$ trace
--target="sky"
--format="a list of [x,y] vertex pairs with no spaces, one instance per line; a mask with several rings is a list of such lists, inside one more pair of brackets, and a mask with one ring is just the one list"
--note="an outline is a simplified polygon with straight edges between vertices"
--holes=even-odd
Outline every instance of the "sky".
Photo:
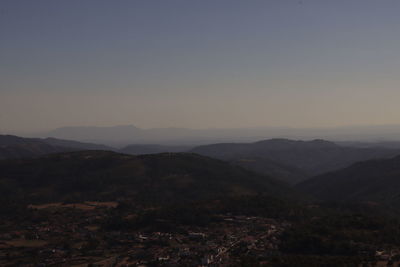
[[144,128],[160,127],[217,128],[275,126],[305,127],[332,127],[346,125],[367,125],[400,124],[400,0],[338,0],[332,1],[310,0],[158,0],[62,0],[1,0],[0,5],[0,132],[34,132],[65,126],[106,126],[132,124]]

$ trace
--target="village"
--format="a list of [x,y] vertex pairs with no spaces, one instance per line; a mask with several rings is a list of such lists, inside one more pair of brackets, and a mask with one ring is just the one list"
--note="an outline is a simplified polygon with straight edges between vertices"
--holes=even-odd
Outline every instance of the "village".
[[[4,222],[0,229],[0,266],[75,266],[79,267],[90,266],[159,266],[241,266],[247,259],[256,260],[258,266],[271,266],[271,258],[278,257],[283,254],[280,249],[282,233],[292,225],[288,222],[264,217],[248,216],[227,213],[215,215],[214,221],[205,225],[194,225],[176,224],[169,222],[168,227],[162,227],[158,231],[159,226],[149,225],[135,229],[129,229],[119,225],[119,221],[109,221],[113,214],[118,213],[118,202],[85,202],[72,204],[58,203],[53,203],[42,205],[30,205],[26,214],[20,214],[14,218]],[[400,253],[398,249],[387,247],[369,251],[371,261],[362,266],[399,266]],[[135,214],[125,215],[126,219],[135,218]],[[160,220],[154,224],[167,223]]]
[[211,224],[206,227],[194,226],[179,226],[179,230],[171,232],[127,231],[105,231],[102,227],[101,223],[108,212],[116,206],[111,203],[100,204],[86,203],[76,205],[55,203],[50,205],[36,206],[29,207],[50,216],[44,220],[39,218],[20,224],[18,229],[11,221],[5,224],[0,235],[0,266],[157,266],[228,266],[240,262],[241,258],[246,256],[256,258],[262,263],[267,263],[270,256],[278,253],[279,237],[288,224],[271,219],[259,217],[236,216],[229,214],[219,215],[218,222]]

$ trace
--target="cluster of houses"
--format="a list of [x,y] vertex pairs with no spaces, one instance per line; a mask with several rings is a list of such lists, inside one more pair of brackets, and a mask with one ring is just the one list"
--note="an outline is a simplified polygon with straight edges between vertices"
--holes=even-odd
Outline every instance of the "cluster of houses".
[[[3,222],[0,228],[0,266],[134,266],[202,266],[206,267],[219,266],[239,266],[245,256],[255,260],[260,263],[267,265],[272,256],[281,255],[279,249],[282,232],[291,225],[287,222],[261,217],[238,216],[230,214],[219,215],[214,222],[210,222],[207,226],[181,225],[170,231],[151,230],[145,228],[140,230],[126,229],[113,230],[104,227],[104,222],[116,206],[115,203],[86,203],[78,205],[51,205],[32,207],[38,210],[36,215],[15,223],[11,220]],[[400,251],[392,248],[376,250],[374,258],[376,262],[398,266],[400,262]],[[372,256],[370,252],[365,252]]]
[[390,262],[393,267],[393,265],[397,266],[400,266],[400,250],[398,249],[378,249],[380,250],[376,250],[375,255],[376,260],[383,262],[388,263]]
[[227,215],[221,215],[218,221],[205,227],[193,226],[180,226],[179,231],[170,232],[114,231],[105,231],[99,224],[104,218],[108,208],[99,207],[94,209],[80,211],[68,209],[54,210],[48,220],[39,218],[37,222],[31,221],[21,225],[8,225],[8,230],[0,232],[0,266],[101,266],[227,266],[240,262],[242,256],[251,256],[266,262],[269,256],[278,253],[279,236],[288,224],[265,218]]
[[138,239],[141,242],[136,243],[136,248],[128,252],[123,262],[128,262],[134,266],[212,266],[230,266],[241,262],[241,257],[246,256],[251,256],[260,260],[266,262],[269,256],[278,254],[279,236],[288,225],[272,220],[258,217],[230,216],[222,216],[222,221],[207,227],[183,227],[181,233],[162,233],[158,232],[143,234],[145,233],[138,234]]

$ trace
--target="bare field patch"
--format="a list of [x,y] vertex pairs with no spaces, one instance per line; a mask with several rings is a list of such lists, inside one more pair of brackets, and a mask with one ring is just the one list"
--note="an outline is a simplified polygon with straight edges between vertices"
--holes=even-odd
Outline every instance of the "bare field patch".
[[41,210],[39,209],[58,208],[71,208],[83,210],[92,210],[98,207],[111,208],[115,208],[119,205],[118,204],[117,202],[105,202],[85,201],[87,202],[79,203],[73,203],[67,204],[59,202],[42,204],[38,205],[28,205],[28,208]]
[[47,243],[46,241],[40,240],[32,240],[20,239],[16,239],[14,240],[3,242],[10,246],[15,247],[20,247],[33,248],[45,246]]

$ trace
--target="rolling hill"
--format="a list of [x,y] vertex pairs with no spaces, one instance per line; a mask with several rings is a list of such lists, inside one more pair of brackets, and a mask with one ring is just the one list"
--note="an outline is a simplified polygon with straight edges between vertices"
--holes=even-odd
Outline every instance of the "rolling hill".
[[27,138],[10,135],[0,135],[0,159],[27,158],[35,157],[50,154],[64,152],[83,150],[113,150],[113,148],[102,145],[93,144],[89,143],[84,143],[75,141],[50,138],[41,139],[37,138]]
[[277,162],[269,159],[257,157],[253,157],[249,158],[240,158],[236,160],[231,160],[230,163],[258,173],[265,174],[269,175],[285,182],[292,185],[305,180],[309,177],[305,171],[300,169],[293,166],[288,165],[284,163]]
[[116,150],[113,148],[105,145],[99,144],[88,143],[75,141],[73,140],[67,140],[54,138],[48,137],[50,138],[38,139],[37,140],[53,146],[71,148],[77,150],[112,150],[110,151]]
[[189,150],[193,147],[187,146],[172,146],[153,144],[134,144],[125,147],[119,150],[119,152],[127,154],[135,155],[148,154],[153,154],[171,152],[184,152]]
[[[400,153],[400,150],[381,148],[364,148],[344,147],[328,141],[323,140],[301,141],[297,141],[285,139],[271,139],[252,143],[223,143],[196,147],[189,152],[191,152],[207,156],[238,163],[243,166],[255,171],[260,171],[267,174],[272,172],[268,166],[273,165],[282,172],[287,174],[281,178],[291,183],[295,183],[303,180],[308,177],[343,168],[348,166],[356,162],[370,159],[392,157]],[[253,164],[241,164],[247,161]]]
[[65,147],[60,147],[48,144],[44,142],[39,139],[28,138],[24,138],[10,135],[0,135],[0,159],[23,158],[34,157],[53,153],[57,153],[62,152],[71,151],[73,150]]
[[318,176],[297,185],[297,189],[312,195],[321,200],[356,202],[374,202],[387,204],[394,207],[400,208],[400,156],[389,159],[372,160],[356,163],[351,166],[344,169]]
[[253,195],[260,193],[275,196],[290,196],[293,192],[289,187],[278,181],[264,175],[260,175],[222,161],[194,154],[176,153],[168,153],[151,155],[133,156],[106,151],[82,151],[50,155],[33,159],[4,160],[0,162],[0,180],[3,199],[18,199],[30,202],[46,202],[69,201],[98,200],[115,200],[121,198],[129,198],[136,202],[149,204],[212,199],[221,196],[230,196]]

